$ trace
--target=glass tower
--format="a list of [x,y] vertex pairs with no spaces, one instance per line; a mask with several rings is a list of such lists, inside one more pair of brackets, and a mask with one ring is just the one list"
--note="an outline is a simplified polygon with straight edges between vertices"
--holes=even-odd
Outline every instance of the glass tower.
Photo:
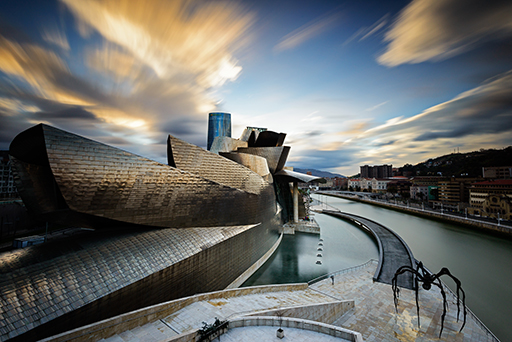
[[231,114],[222,112],[213,112],[209,114],[208,131],[207,150],[210,150],[212,144],[216,136],[222,136],[231,137]]

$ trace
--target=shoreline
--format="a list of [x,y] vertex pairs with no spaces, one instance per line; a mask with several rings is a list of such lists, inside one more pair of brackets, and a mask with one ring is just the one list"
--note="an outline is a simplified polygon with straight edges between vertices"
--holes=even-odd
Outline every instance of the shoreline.
[[336,193],[320,191],[314,193],[315,194],[341,198],[377,206],[425,218],[448,223],[454,223],[465,226],[469,228],[492,234],[501,237],[512,239],[512,227],[501,225],[491,223],[473,219],[467,219],[463,217],[454,216],[449,214],[441,213],[419,209],[411,207],[407,207],[386,202],[374,200],[364,199],[358,196],[352,196]]

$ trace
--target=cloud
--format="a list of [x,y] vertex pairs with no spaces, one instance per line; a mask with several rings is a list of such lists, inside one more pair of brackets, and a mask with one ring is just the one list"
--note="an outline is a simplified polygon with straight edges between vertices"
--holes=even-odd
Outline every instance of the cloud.
[[[0,24],[0,110],[0,148],[5,149],[16,134],[32,125],[43,122],[107,143],[112,143],[130,151],[151,158],[162,158],[166,152],[164,141],[168,132],[199,145],[205,145],[207,113],[215,109],[217,102],[213,90],[238,77],[242,70],[233,54],[247,44],[247,32],[253,21],[253,16],[233,2],[205,2],[191,1],[155,1],[144,3],[125,1],[112,1],[64,2],[74,16],[81,38],[73,41],[73,48],[78,47],[80,51],[71,51],[67,38],[73,35],[51,25],[41,28],[41,36],[34,40],[23,32]],[[79,52],[84,58],[71,60]]]
[[385,101],[376,105],[366,109],[366,111],[372,111],[388,103],[390,101]]
[[385,123],[371,127],[372,121],[360,121],[346,122],[347,130],[329,134],[325,132],[315,143],[312,149],[311,139],[301,145],[299,150],[293,145],[293,156],[290,163],[297,167],[314,167],[318,169],[324,168],[344,174],[352,174],[357,172],[357,166],[367,164],[391,164],[400,166],[409,163],[415,164],[426,159],[449,153],[456,147],[470,151],[486,148],[504,147],[512,144],[512,70],[487,80],[478,86],[461,93],[449,100],[430,107],[419,113],[410,117],[400,116],[388,119]]
[[34,117],[39,120],[44,121],[51,119],[68,119],[72,118],[74,120],[97,120],[97,117],[92,113],[82,108],[78,107],[73,107],[65,109],[54,112],[35,112]]
[[356,39],[358,39],[358,41],[362,41],[378,32],[380,30],[385,27],[388,22],[388,20],[389,14],[387,14],[381,18],[369,27],[366,26],[362,27],[358,30],[342,44],[344,46]]
[[460,137],[468,135],[508,131],[512,131],[512,70],[486,81],[480,86],[462,93],[451,100],[431,107],[416,115],[409,118],[398,117],[389,120],[386,124],[369,129],[366,133],[377,134],[413,128],[420,132],[430,130],[429,134],[423,133],[419,136],[444,137]]
[[291,156],[289,164],[295,167],[308,168],[313,168],[321,170],[335,169],[343,165],[350,165],[354,160],[354,156],[356,155],[356,151],[349,149],[345,149],[341,150],[326,151],[312,150],[308,150],[300,152],[300,157],[293,158],[293,153]]
[[325,15],[310,22],[302,26],[285,36],[281,40],[274,48],[275,51],[280,52],[287,50],[292,49],[298,46],[320,34],[327,30],[335,24],[340,18],[340,13],[333,13],[335,14]]
[[491,0],[487,1],[475,0],[414,0],[402,10],[392,28],[386,33],[385,40],[389,42],[386,51],[377,58],[379,63],[391,67],[406,63],[420,63],[426,61],[442,60],[475,48],[487,40],[510,38],[512,34],[512,2],[505,0]]
[[123,48],[148,66],[161,78],[170,77],[176,74],[187,72],[196,76],[196,81],[203,87],[219,86],[228,80],[235,80],[241,70],[232,54],[232,50],[240,47],[243,42],[241,39],[253,22],[253,16],[243,11],[232,3],[189,1],[166,1],[156,0],[150,3],[123,0],[119,1],[92,1],[82,2],[62,0],[79,21],[97,31],[107,40]]
[[431,107],[416,115],[409,117],[397,117],[389,119],[383,124],[366,130],[350,141],[344,144],[342,148],[348,148],[358,151],[355,160],[372,160],[376,164],[388,162],[397,165],[402,165],[406,163],[417,163],[428,157],[433,157],[448,153],[455,147],[462,146],[470,151],[482,148],[493,148],[512,144],[512,70],[487,80],[477,87],[464,92],[450,100]]
[[44,28],[42,32],[42,37],[45,41],[62,49],[68,51],[70,48],[66,35],[64,31],[57,29],[59,28],[53,27],[55,28]]

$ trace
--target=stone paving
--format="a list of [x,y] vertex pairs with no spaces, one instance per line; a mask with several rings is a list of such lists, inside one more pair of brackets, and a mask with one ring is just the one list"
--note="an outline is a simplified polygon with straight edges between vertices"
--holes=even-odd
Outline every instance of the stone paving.
[[419,289],[420,325],[418,329],[414,290],[401,289],[397,314],[395,310],[392,289],[390,285],[372,281],[372,277],[376,268],[376,263],[370,263],[367,267],[336,276],[334,287],[330,281],[322,281],[309,287],[342,300],[349,298],[355,300],[355,309],[342,316],[334,325],[356,331],[361,333],[365,341],[457,341],[497,341],[494,336],[486,331],[469,312],[463,331],[459,333],[462,323],[462,312],[461,320],[457,322],[457,314],[456,297],[446,291],[448,302],[448,307],[441,339],[439,338],[442,310],[442,297],[439,289],[435,286],[429,291]]
[[[161,320],[156,321],[112,337],[105,340],[110,342],[131,341],[161,341],[165,336],[169,337],[202,327],[204,322],[213,323],[215,317],[224,320],[258,311],[317,303],[334,302],[333,298],[329,296],[310,289],[300,291],[274,292],[259,294],[254,294],[238,297],[215,299],[197,302],[190,305]],[[143,340],[143,335],[146,335]]]
[[283,339],[279,339],[276,335],[276,327],[258,326],[251,327],[247,327],[231,329],[220,337],[223,342],[256,341],[275,342],[279,341],[309,342],[313,341],[318,342],[341,342],[346,340],[320,333],[306,330],[290,328],[285,328],[284,331],[285,335]]
[[[494,337],[483,328],[469,312],[465,328],[459,333],[462,322],[457,322],[456,316],[457,312],[455,297],[447,291],[448,307],[442,338],[439,340],[440,322],[442,311],[442,299],[440,291],[434,287],[430,291],[420,290],[419,295],[421,325],[418,329],[414,291],[402,289],[399,301],[399,313],[395,312],[392,289],[390,285],[374,282],[372,278],[377,266],[377,262],[371,262],[364,266],[334,276],[334,286],[329,279],[310,285],[306,290],[255,294],[238,297],[224,298],[201,301],[188,306],[161,320],[122,333],[102,341],[115,342],[152,341],[161,341],[187,331],[201,327],[203,320],[211,324],[215,316],[222,320],[229,319],[265,309],[319,303],[331,302],[335,300],[355,300],[355,308],[337,319],[332,325],[362,333],[364,341],[496,341]],[[275,328],[258,326],[232,329],[220,338],[225,341],[278,341],[275,337]],[[303,341],[334,341],[334,337],[303,330],[287,329],[288,333],[284,340]]]

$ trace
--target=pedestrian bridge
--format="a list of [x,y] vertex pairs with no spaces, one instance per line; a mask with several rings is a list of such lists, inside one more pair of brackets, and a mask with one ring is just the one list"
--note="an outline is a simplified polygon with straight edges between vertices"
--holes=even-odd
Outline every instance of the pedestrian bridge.
[[[373,236],[377,242],[379,249],[379,262],[374,277],[374,281],[390,284],[398,268],[404,266],[408,266],[414,268],[416,266],[414,257],[408,246],[399,235],[390,229],[376,222],[360,216],[338,211],[331,207],[330,209],[323,209],[316,207],[312,207],[312,210],[336,217],[353,223]],[[414,284],[412,273],[407,272],[402,274],[398,278],[398,285],[405,288],[412,289]]]

